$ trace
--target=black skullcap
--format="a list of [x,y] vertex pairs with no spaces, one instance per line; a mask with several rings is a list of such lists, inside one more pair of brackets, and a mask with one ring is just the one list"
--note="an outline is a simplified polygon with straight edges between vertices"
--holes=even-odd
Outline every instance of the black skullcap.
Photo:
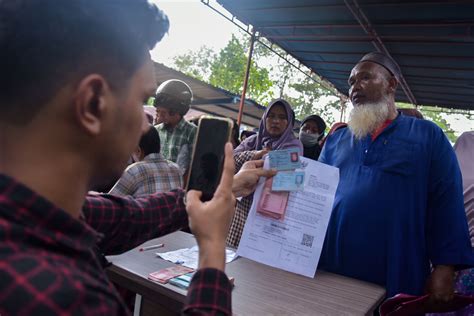
[[324,121],[320,116],[316,115],[311,115],[307,117],[301,122],[301,126],[303,126],[305,122],[310,121],[315,121],[318,128],[321,132],[323,135],[326,128],[326,124]]
[[385,54],[380,52],[370,52],[362,57],[358,63],[368,61],[379,64],[380,65],[387,69],[397,80],[397,81],[401,81],[400,80],[401,71],[398,65],[392,58]]

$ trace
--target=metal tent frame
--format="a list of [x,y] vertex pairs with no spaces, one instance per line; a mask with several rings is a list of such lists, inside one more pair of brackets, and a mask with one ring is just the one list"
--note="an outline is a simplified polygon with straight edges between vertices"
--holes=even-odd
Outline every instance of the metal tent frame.
[[[233,23],[237,19],[247,26],[247,32],[263,37],[282,48],[302,64],[335,87],[341,95],[347,95],[348,88],[347,79],[353,66],[365,53],[377,50],[389,54],[399,63],[403,75],[400,86],[396,94],[396,101],[422,105],[436,106],[451,109],[474,110],[474,0],[398,0],[257,0],[216,0],[233,16],[229,18]],[[217,11],[220,11],[210,5],[208,0],[201,1]],[[245,99],[245,93],[240,99]]]

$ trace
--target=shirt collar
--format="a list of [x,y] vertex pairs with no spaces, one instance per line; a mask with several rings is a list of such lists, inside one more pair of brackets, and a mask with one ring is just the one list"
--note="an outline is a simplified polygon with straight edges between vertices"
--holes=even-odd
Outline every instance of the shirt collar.
[[386,132],[391,130],[397,125],[399,121],[403,119],[401,114],[399,111],[397,115],[393,120],[388,119],[375,131],[370,136],[372,141],[376,141],[374,140],[380,136],[380,135],[385,133]]
[[383,124],[374,131],[371,135],[372,141],[374,141],[387,127],[391,124],[393,120],[387,119]]
[[183,129],[185,127],[187,123],[185,119],[183,117],[178,123],[175,128],[176,129]]
[[183,117],[174,128],[170,128],[166,127],[164,123],[159,124],[157,127],[160,131],[161,130],[169,132],[172,132],[176,130],[180,130],[184,128],[185,127],[187,123],[185,119]]
[[73,217],[65,211],[57,207],[46,199],[40,196],[24,185],[3,174],[0,174],[0,218],[4,218],[13,224],[27,228],[30,233],[49,244],[53,244],[60,245],[77,250],[89,250],[95,246],[100,235],[85,223],[78,219]]
[[145,161],[158,160],[162,160],[164,159],[161,153],[152,153],[145,156],[143,160]]

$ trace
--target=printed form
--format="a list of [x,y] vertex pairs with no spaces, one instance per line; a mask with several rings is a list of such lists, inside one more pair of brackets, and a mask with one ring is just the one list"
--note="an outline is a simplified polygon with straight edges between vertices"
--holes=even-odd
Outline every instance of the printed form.
[[[253,203],[248,216],[237,252],[237,255],[268,265],[312,278],[315,274],[321,253],[328,224],[332,210],[336,191],[339,181],[339,169],[300,156],[302,164],[301,168],[296,170],[305,172],[303,190],[290,192],[285,215],[282,219],[273,219],[256,211],[265,185],[265,179],[260,179],[254,195]],[[264,168],[269,168],[268,156],[265,161]]]

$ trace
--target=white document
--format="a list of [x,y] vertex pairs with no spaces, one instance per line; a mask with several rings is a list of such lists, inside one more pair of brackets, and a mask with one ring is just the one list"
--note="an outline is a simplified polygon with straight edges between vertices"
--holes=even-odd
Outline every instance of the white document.
[[[182,265],[196,270],[198,268],[199,256],[199,251],[198,246],[195,246],[191,248],[185,248],[163,253],[155,253],[160,257],[165,260],[170,261],[176,264],[180,264]],[[226,263],[233,261],[236,256],[236,252],[230,249],[226,249]]]
[[[262,192],[265,180],[261,178],[254,194],[253,202],[248,216],[237,252],[237,255],[268,265],[312,278],[315,274],[321,253],[327,228],[332,210],[336,191],[339,181],[339,169],[301,156],[302,168],[296,171],[305,171],[304,190],[290,193],[285,216],[281,221],[261,215],[256,211]],[[267,157],[264,168],[268,168],[269,162]]]

